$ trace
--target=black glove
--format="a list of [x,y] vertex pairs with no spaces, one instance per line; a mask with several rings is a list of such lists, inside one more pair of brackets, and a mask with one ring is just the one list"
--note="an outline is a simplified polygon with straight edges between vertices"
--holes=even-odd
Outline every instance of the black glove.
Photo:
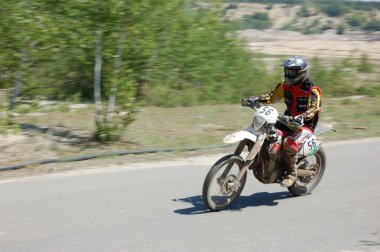
[[294,121],[302,125],[304,124],[304,117],[301,113],[300,115],[298,115],[294,117]]
[[242,98],[241,103],[242,106],[255,107],[259,105],[260,103],[260,97],[258,96],[254,96],[256,97]]

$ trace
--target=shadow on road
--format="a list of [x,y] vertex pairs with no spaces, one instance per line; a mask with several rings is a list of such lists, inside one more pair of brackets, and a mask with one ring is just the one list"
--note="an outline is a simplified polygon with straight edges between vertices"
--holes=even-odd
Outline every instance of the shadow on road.
[[[272,206],[278,205],[278,201],[284,199],[290,198],[293,196],[288,192],[277,192],[273,193],[263,192],[253,194],[249,196],[240,196],[234,204],[227,209],[230,211],[239,211],[244,208],[249,207]],[[182,209],[178,209],[173,212],[180,214],[189,215],[201,214],[209,212],[209,211],[204,204],[201,195],[189,197],[185,198],[177,199],[172,200],[178,202],[183,202],[192,204],[192,207]]]

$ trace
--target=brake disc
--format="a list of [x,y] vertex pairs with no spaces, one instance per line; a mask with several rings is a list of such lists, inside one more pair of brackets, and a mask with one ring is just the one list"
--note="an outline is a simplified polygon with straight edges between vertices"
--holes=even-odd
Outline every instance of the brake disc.
[[222,181],[221,186],[221,191],[223,195],[227,195],[233,192],[234,187],[236,182],[236,176],[234,175],[229,175]]

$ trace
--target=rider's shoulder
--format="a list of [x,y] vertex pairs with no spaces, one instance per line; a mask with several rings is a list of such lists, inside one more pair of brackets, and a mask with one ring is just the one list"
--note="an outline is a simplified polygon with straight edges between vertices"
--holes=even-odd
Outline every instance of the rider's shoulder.
[[300,88],[305,91],[311,91],[313,89],[318,88],[309,78],[304,81],[302,83]]

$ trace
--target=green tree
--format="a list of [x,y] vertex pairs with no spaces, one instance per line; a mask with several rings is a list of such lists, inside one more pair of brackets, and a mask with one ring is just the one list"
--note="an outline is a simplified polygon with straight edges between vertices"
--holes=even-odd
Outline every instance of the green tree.
[[23,0],[8,0],[0,2],[0,44],[4,50],[0,51],[0,76],[0,87],[17,87],[23,97],[45,96],[51,99],[72,99],[93,100],[96,104],[96,137],[105,140],[118,137],[126,126],[133,120],[132,112],[137,101],[141,101],[148,105],[172,106],[205,103],[235,102],[245,93],[251,92],[253,80],[256,90],[262,88],[266,79],[264,67],[254,59],[242,42],[238,39],[229,23],[222,21],[223,7],[220,0],[210,1],[204,5],[196,5],[190,0],[143,0],[139,1],[125,0],[69,0],[65,1]]

